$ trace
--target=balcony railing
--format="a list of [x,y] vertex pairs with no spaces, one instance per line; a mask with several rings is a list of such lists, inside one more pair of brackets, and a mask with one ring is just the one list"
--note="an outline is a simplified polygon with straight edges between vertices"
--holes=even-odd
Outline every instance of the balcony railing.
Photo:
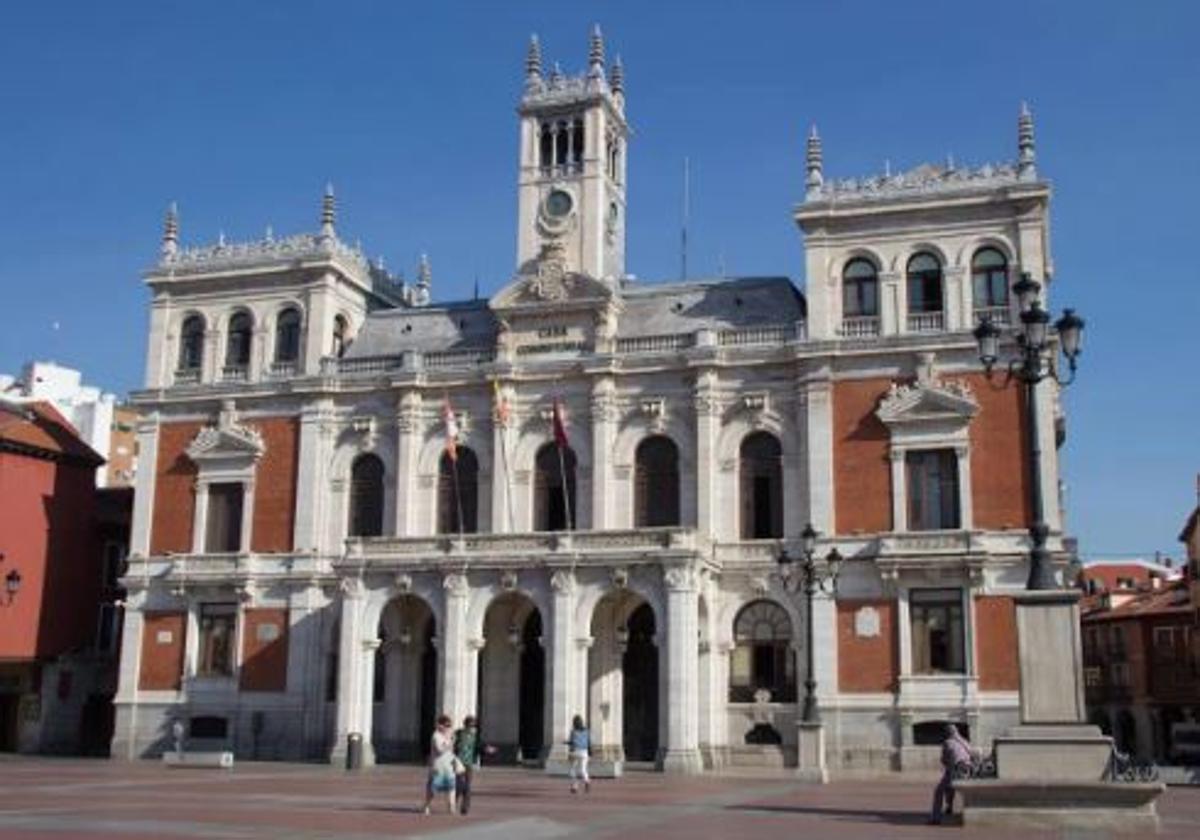
[[985,319],[998,326],[1009,326],[1011,323],[1011,312],[1009,306],[997,306],[995,307],[978,307],[974,311],[976,322],[981,322]]
[[282,379],[289,378],[296,375],[298,367],[296,361],[277,361],[271,363],[268,369],[268,376],[273,379]]
[[331,375],[336,374],[352,376],[364,376],[384,374],[399,369],[402,364],[402,357],[398,355],[368,356],[352,358],[341,358],[327,357],[322,360],[322,373]]
[[435,369],[472,367],[493,362],[496,356],[495,350],[490,348],[481,348],[479,349],[455,350],[425,353],[422,358],[425,367]]
[[759,345],[780,345],[804,337],[805,331],[804,324],[802,322],[792,325],[756,327],[721,331],[718,335],[718,344],[723,347],[734,346]]
[[909,313],[907,320],[908,331],[913,333],[932,332],[939,332],[944,330],[944,312],[929,312]]
[[876,316],[855,316],[843,318],[840,333],[842,337],[851,338],[874,337],[880,335],[880,318]]
[[379,560],[404,559],[425,561],[440,555],[478,555],[479,560],[515,554],[525,557],[561,554],[576,556],[586,554],[627,555],[632,561],[646,552],[665,550],[692,551],[700,549],[701,537],[695,529],[686,527],[663,527],[626,530],[503,533],[452,534],[420,537],[368,537],[347,539],[349,557]]
[[245,382],[248,378],[248,367],[244,365],[227,365],[222,367],[221,372],[221,380],[224,382]]
[[617,339],[616,346],[616,352],[620,354],[665,353],[675,352],[692,347],[695,342],[694,333],[682,333],[678,334],[670,334],[630,337]]
[[200,382],[201,376],[201,369],[198,367],[194,368],[185,368],[177,369],[174,374],[174,380],[175,384],[195,384]]

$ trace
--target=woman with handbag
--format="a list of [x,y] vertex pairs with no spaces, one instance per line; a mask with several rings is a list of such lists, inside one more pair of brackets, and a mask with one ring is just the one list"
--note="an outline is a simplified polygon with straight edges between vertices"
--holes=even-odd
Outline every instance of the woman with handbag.
[[425,803],[423,809],[424,814],[430,815],[433,797],[439,793],[445,793],[447,800],[448,813],[456,814],[456,787],[457,769],[461,764],[453,750],[452,720],[445,714],[438,717],[435,730],[431,738]]

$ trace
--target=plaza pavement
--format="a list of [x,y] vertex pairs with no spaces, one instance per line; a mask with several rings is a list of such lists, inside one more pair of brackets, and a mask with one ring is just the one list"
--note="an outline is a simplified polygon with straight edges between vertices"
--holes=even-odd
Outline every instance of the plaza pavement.
[[[190,838],[324,840],[375,840],[399,836],[466,840],[575,837],[672,838],[899,838],[953,836],[980,838],[1055,836],[925,825],[932,781],[839,781],[823,787],[800,785],[785,775],[677,777],[634,771],[620,780],[597,780],[590,794],[570,795],[565,780],[511,768],[485,768],[477,774],[472,812],[466,817],[419,813],[425,771],[413,766],[388,766],[354,774],[318,765],[243,763],[233,770],[168,770],[152,761],[134,763],[0,756],[0,839]],[[1171,788],[1160,803],[1164,837],[1200,838],[1200,788]],[[1096,840],[1105,836],[1096,832],[1067,832],[1062,837]]]

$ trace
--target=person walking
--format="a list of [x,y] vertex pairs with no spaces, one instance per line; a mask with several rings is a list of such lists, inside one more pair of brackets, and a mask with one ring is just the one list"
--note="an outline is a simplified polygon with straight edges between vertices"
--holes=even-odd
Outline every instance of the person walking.
[[590,778],[588,772],[588,768],[590,749],[590,734],[581,716],[577,715],[573,717],[572,728],[567,741],[570,764],[569,774],[571,781],[570,791],[577,794],[579,781],[582,780],[585,792],[590,792]]
[[479,765],[482,753],[492,754],[496,752],[495,746],[481,744],[475,716],[464,717],[463,726],[454,733],[453,750],[461,765],[456,778],[456,790],[459,806],[459,813],[465,815],[469,814],[471,799],[471,788],[474,768]]
[[431,737],[425,801],[423,811],[425,815],[430,815],[432,800],[437,793],[446,794],[448,813],[456,814],[456,770],[459,763],[453,748],[452,722],[449,716],[442,714],[437,718],[435,730]]
[[974,757],[974,751],[971,745],[959,732],[955,724],[947,723],[945,730],[945,738],[942,744],[941,759],[943,774],[935,789],[929,822],[934,825],[941,824],[944,815],[952,814],[953,801],[955,793],[953,785],[955,768],[963,764],[970,765]]

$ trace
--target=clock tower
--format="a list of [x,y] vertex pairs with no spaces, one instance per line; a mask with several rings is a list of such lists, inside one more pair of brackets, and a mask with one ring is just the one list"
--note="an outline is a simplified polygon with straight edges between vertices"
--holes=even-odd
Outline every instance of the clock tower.
[[625,195],[626,149],[629,129],[624,116],[624,72],[618,56],[606,76],[604,45],[598,26],[591,35],[587,72],[580,76],[565,76],[555,63],[549,73],[544,72],[538,37],[531,38],[526,61],[524,90],[520,106],[520,149],[517,272],[525,273],[548,245],[565,258],[565,270],[599,279],[619,279],[625,275]]

